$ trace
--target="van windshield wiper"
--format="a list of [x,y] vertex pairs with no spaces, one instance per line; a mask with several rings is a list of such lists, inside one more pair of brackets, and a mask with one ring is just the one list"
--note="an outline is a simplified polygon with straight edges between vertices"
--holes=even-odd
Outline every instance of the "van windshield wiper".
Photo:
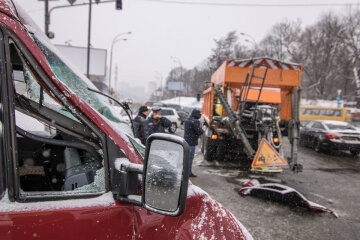
[[134,135],[134,129],[133,125],[132,112],[128,104],[128,103],[119,101],[113,97],[102,92],[94,89],[88,88],[86,88],[90,91],[97,93],[106,97],[112,100],[122,107],[126,113],[130,120],[131,128]]

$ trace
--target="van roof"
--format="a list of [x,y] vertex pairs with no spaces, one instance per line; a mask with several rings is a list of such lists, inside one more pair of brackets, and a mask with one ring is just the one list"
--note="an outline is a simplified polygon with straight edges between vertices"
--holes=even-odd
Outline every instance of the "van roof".
[[0,0],[0,12],[4,13],[10,17],[18,19],[15,6],[13,5],[12,1],[8,0]]

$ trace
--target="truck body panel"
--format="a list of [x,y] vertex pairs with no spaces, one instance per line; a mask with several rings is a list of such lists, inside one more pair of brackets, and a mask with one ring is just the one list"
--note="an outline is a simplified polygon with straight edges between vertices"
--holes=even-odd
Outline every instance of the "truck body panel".
[[[279,123],[284,124],[283,129],[287,127],[292,120],[298,116],[298,114],[293,115],[294,111],[299,111],[293,108],[299,105],[297,98],[293,97],[295,90],[300,87],[301,82],[302,66],[294,63],[289,63],[266,57],[249,59],[225,61],[213,74],[208,89],[204,90],[203,118],[206,123],[208,137],[212,134],[218,135],[222,142],[211,139],[203,140],[203,144],[210,144],[213,150],[205,146],[201,149],[208,149],[207,154],[211,151],[216,152],[215,148],[222,152],[224,147],[226,152],[233,150],[237,152],[249,143],[256,150],[261,138],[272,138],[266,140],[271,142],[274,137],[277,143],[281,137]],[[248,148],[246,155],[250,158],[254,151]],[[281,143],[277,144],[272,143],[272,146],[280,150]]]
[[[254,63],[269,67],[267,72],[266,79],[263,87],[280,89],[281,95],[280,109],[281,120],[289,121],[291,117],[291,96],[293,88],[300,86],[302,71],[302,66],[297,64],[281,62],[277,60],[269,58],[261,58],[257,59],[252,59],[235,61],[225,61],[214,73],[211,78],[211,83],[215,86],[235,88],[240,90],[245,84],[247,74],[252,72],[251,64]],[[261,87],[261,80],[254,78],[252,82],[252,87]],[[265,70],[264,68],[256,68],[254,73],[259,76],[263,75]],[[271,102],[275,103],[277,100],[271,100],[271,94],[263,98],[268,100],[265,102],[271,103]]]

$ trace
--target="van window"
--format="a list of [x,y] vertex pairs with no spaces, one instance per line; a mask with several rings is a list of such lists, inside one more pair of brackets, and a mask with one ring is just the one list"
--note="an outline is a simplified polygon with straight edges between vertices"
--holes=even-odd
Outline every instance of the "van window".
[[54,97],[50,96],[38,83],[38,77],[28,62],[23,56],[14,42],[9,40],[14,91],[16,137],[16,154],[17,175],[20,191],[20,197],[34,196],[39,197],[46,195],[67,196],[105,192],[105,186],[104,159],[100,141],[94,133]]
[[306,122],[310,120],[329,120],[346,121],[350,121],[350,117],[346,115],[346,108],[323,107],[322,107],[301,107],[300,114],[300,120],[302,123]]
[[311,126],[314,128],[321,129],[321,130],[325,130],[325,127],[319,122],[313,122],[315,123]]
[[[0,198],[1,200],[5,192],[6,187],[5,184],[5,160],[3,148],[3,119],[2,114],[3,116],[2,108],[0,113],[1,114],[0,125]],[[1,88],[1,83],[0,85],[0,90]],[[1,108],[2,107],[2,103],[0,103],[1,104]]]
[[45,56],[53,72],[60,81],[68,88],[74,93],[78,96],[101,115],[105,117],[115,129],[118,129],[130,135],[134,134],[126,121],[122,119],[122,118],[110,104],[107,98],[104,97],[99,94],[93,92],[87,89],[90,88],[97,89],[82,73],[76,71],[74,67],[64,59],[60,57],[62,55],[54,47],[46,43],[46,40],[43,40],[34,36],[33,37],[35,42],[38,46]]
[[161,111],[163,116],[167,116],[174,115],[173,111],[171,110],[164,109]]

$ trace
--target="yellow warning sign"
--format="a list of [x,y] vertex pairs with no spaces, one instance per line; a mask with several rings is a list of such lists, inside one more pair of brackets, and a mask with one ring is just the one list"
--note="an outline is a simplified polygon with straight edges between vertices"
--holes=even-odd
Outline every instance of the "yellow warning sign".
[[260,145],[253,160],[252,164],[252,168],[266,167],[279,166],[286,166],[288,165],[286,161],[271,145],[267,140],[263,138],[260,143]]

